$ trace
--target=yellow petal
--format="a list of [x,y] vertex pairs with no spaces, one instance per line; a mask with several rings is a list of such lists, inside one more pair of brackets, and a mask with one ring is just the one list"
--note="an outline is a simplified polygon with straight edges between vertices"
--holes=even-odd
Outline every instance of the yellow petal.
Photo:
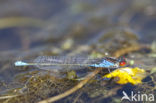
[[119,79],[120,80],[116,81],[116,83],[121,84],[125,84],[130,83],[135,85],[143,82],[142,81],[142,80],[145,76],[145,70],[143,69],[141,69],[137,67],[133,68],[127,67],[123,68],[121,68],[117,69],[112,72],[108,74],[103,76],[103,78],[113,78],[118,77]]

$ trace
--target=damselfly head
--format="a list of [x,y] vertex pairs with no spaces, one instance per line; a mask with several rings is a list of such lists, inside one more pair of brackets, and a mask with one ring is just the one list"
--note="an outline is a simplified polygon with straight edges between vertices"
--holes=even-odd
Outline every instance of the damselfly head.
[[121,66],[125,66],[126,65],[126,61],[122,61],[118,64]]
[[125,59],[126,58],[121,57],[120,59],[119,57],[119,66],[125,66],[127,63]]

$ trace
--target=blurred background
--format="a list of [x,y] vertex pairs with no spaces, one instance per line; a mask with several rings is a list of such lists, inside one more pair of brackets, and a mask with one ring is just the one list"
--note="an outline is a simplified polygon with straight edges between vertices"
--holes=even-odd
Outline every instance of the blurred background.
[[[16,77],[19,75],[27,73],[33,71],[33,69],[28,69],[24,68],[22,69],[14,67],[14,62],[17,60],[30,59],[37,56],[42,55],[65,55],[69,56],[78,55],[90,55],[94,57],[114,56],[115,57],[125,56],[128,58],[134,58],[132,57],[142,58],[144,66],[145,67],[148,65],[153,66],[156,62],[155,58],[156,44],[154,41],[156,41],[156,0],[89,0],[24,0],[1,0],[0,3],[0,89],[1,95],[8,93],[7,91],[11,89],[21,88],[23,85],[20,84]],[[133,54],[122,53],[120,52],[124,48],[132,48],[132,51],[138,51]],[[144,46],[151,49],[141,50],[138,48]],[[144,65],[146,61],[147,65]],[[127,49],[131,52],[131,50]]]
[[[2,0],[0,3],[0,51],[13,51],[33,49],[50,45],[51,47],[59,45],[60,41],[64,40],[69,37],[74,40],[78,44],[87,44],[93,42],[97,38],[111,31],[118,31],[127,30],[137,36],[140,42],[145,43],[151,43],[156,37],[155,32],[156,22],[155,18],[156,14],[155,1],[153,0],[118,0],[120,1],[108,0],[101,1],[93,0],[84,0],[86,1],[78,0],[73,0],[69,2],[62,0],[35,0],[31,1],[19,0]],[[118,35],[118,33],[115,34]]]

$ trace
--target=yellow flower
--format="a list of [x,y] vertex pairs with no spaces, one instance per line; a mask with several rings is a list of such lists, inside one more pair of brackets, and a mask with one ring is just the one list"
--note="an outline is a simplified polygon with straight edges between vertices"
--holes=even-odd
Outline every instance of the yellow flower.
[[130,84],[136,85],[143,82],[142,81],[142,80],[145,76],[145,70],[143,69],[141,69],[137,67],[133,68],[127,67],[123,68],[121,68],[117,69],[112,72],[108,74],[103,76],[103,78],[113,78],[118,77],[119,79],[120,80],[116,81],[116,83],[121,84],[132,83]]

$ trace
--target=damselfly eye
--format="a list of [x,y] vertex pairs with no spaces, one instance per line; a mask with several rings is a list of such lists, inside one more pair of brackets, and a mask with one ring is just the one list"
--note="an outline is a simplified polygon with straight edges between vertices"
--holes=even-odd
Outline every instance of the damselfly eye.
[[126,65],[126,61],[122,61],[118,64],[121,66],[125,66]]

